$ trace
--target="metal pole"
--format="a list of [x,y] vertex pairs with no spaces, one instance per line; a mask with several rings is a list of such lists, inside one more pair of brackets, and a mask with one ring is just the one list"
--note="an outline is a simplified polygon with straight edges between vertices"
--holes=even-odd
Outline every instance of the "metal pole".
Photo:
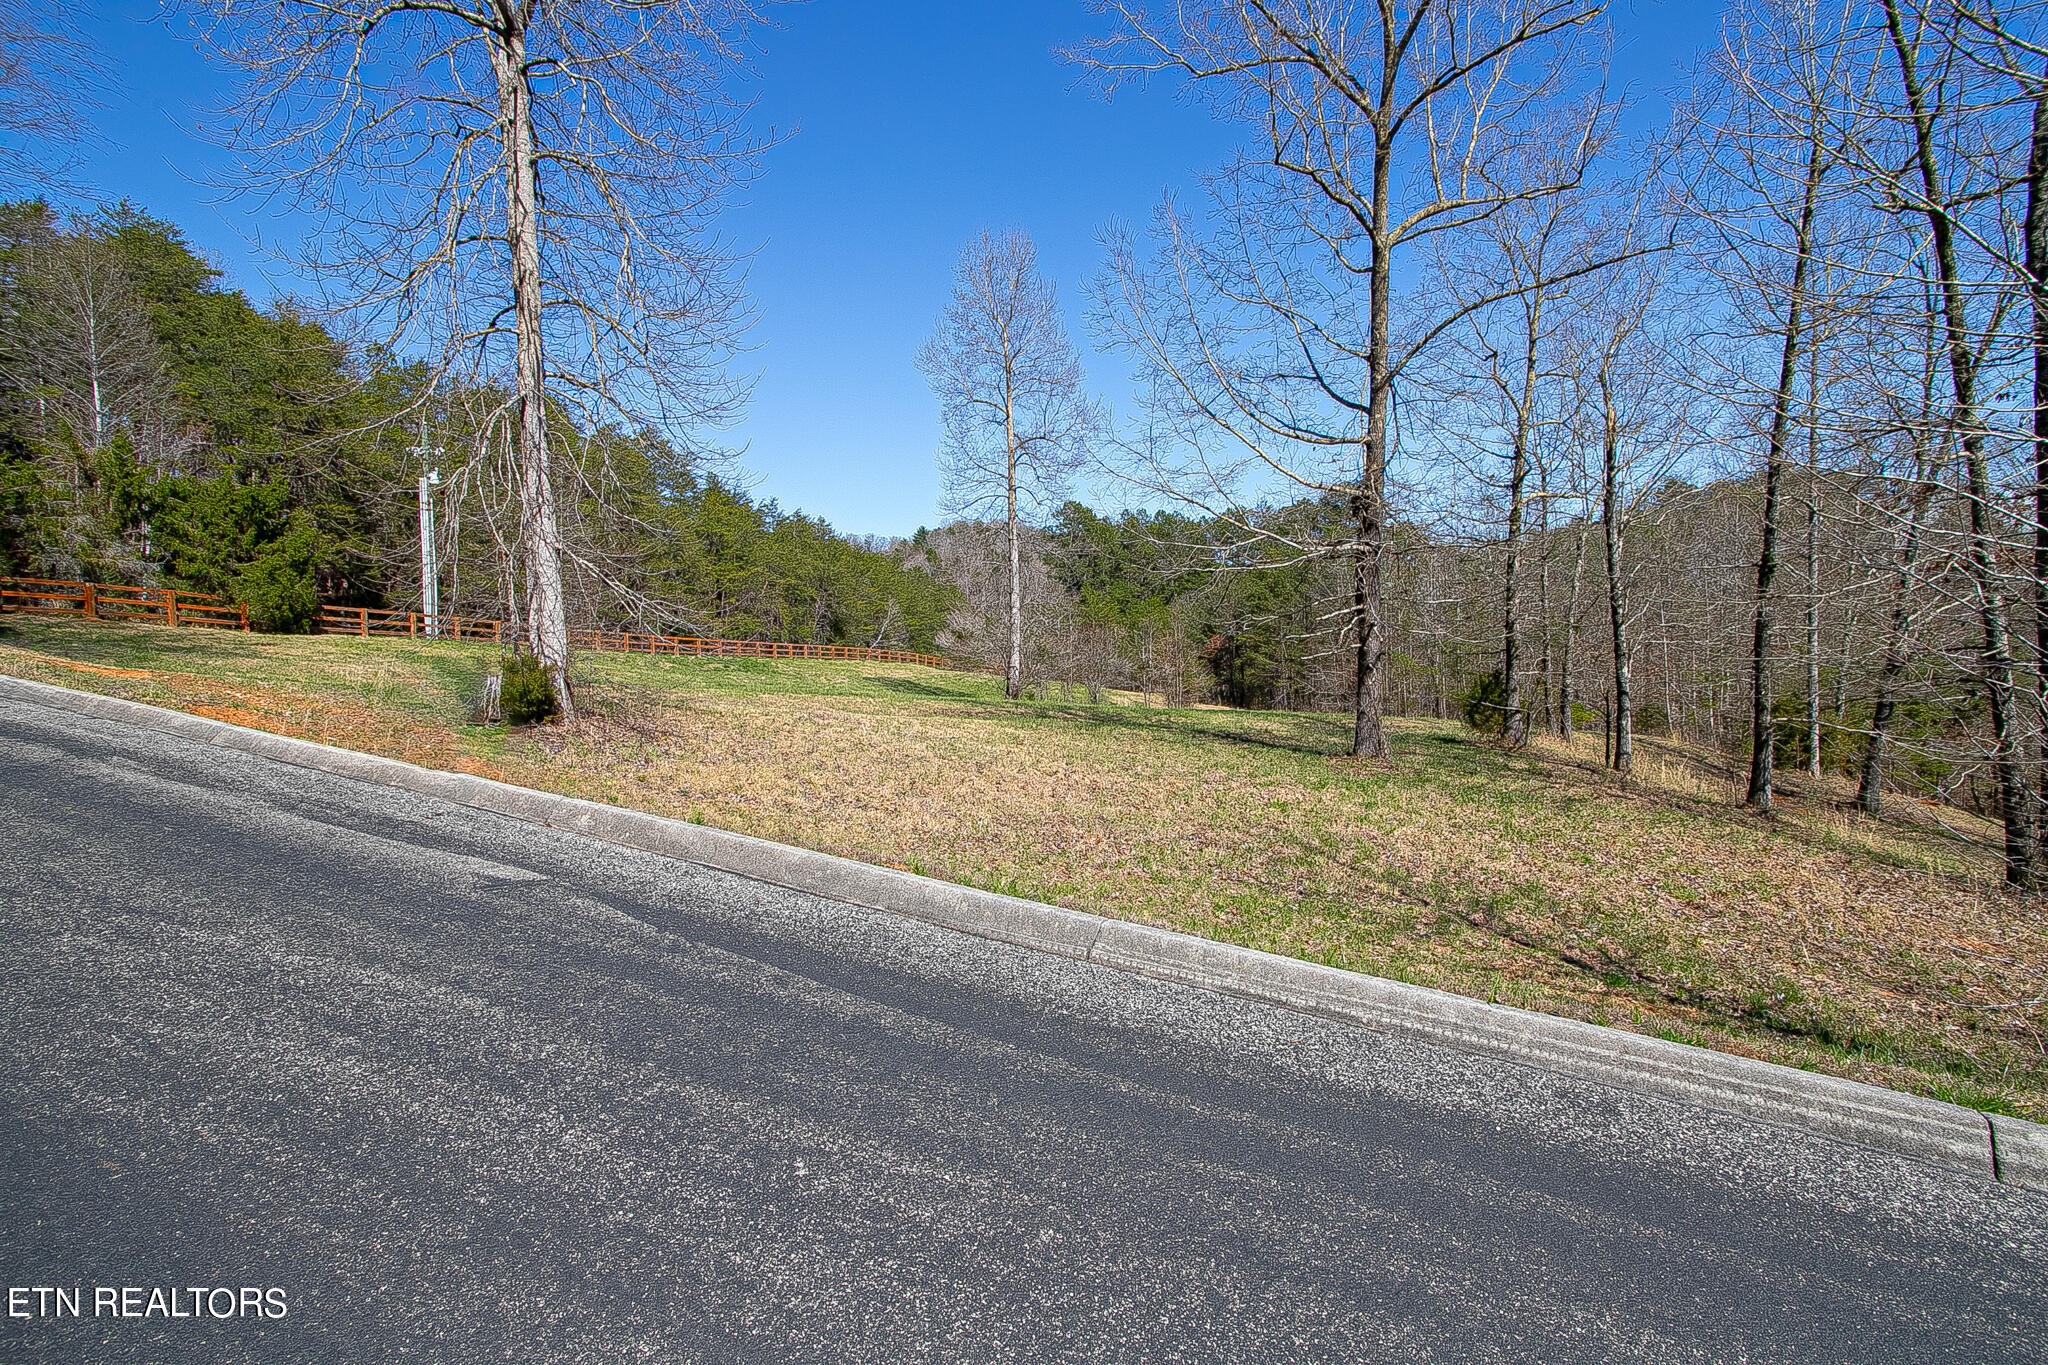
[[427,413],[423,410],[421,417],[420,443],[409,452],[419,458],[423,470],[418,486],[421,571],[421,611],[427,619],[427,635],[436,637],[441,633],[439,622],[439,570],[434,528],[433,490],[439,487],[441,479],[437,465],[443,449],[428,445]]
[[433,491],[441,480],[437,469],[421,475],[418,488],[423,613],[427,619],[427,633],[431,636],[440,634],[438,565],[434,529]]

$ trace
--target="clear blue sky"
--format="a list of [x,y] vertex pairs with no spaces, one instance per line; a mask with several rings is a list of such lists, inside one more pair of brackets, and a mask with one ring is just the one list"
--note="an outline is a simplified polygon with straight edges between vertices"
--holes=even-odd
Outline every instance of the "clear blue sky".
[[[814,0],[781,8],[758,63],[758,117],[796,134],[769,155],[763,176],[724,221],[733,241],[756,249],[748,290],[759,319],[742,366],[759,377],[750,416],[734,433],[759,495],[824,517],[843,532],[899,534],[937,522],[937,407],[911,360],[948,296],[950,267],[961,246],[980,228],[1022,227],[1032,233],[1085,348],[1080,302],[1100,260],[1096,234],[1113,218],[1142,221],[1167,188],[1186,189],[1225,155],[1235,134],[1164,88],[1097,99],[1054,54],[1098,23],[1081,0]],[[113,84],[99,117],[103,140],[79,174],[100,199],[125,198],[182,226],[195,246],[259,303],[294,286],[268,252],[295,228],[246,203],[221,203],[204,182],[226,154],[191,132],[228,86],[149,2],[97,0],[79,22],[107,56]],[[1717,28],[1717,5],[1637,1],[1616,7],[1616,78],[1643,93],[1664,89]],[[1090,357],[1091,376],[1114,397],[1124,366],[1112,357]]]

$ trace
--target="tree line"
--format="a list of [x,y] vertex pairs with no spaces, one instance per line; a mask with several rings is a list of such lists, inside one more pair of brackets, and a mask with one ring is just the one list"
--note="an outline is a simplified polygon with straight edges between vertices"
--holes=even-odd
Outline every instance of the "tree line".
[[[185,586],[248,601],[265,629],[305,629],[314,603],[418,607],[416,483],[424,452],[445,471],[438,499],[445,610],[517,620],[520,602],[504,452],[490,448],[480,419],[503,395],[429,387],[427,367],[350,349],[288,306],[257,310],[188,249],[175,227],[124,205],[68,224],[37,202],[0,215],[0,351],[7,373],[0,563],[9,574]],[[1011,655],[1008,525],[965,520],[903,540],[856,542],[696,468],[661,442],[595,433],[600,454],[563,452],[573,479],[612,485],[563,502],[571,617],[611,627],[938,650],[1006,672]],[[1102,513],[1071,499],[1020,525],[1020,691],[1073,697],[1129,688],[1171,703],[1347,710],[1354,680],[1338,603],[1348,585],[1341,565],[1311,557],[1273,563],[1233,519],[1161,510]],[[1747,740],[1747,587],[1764,487],[1756,473],[1696,486],[1674,476],[1629,501],[1626,591],[1636,626],[1633,725],[1720,746]],[[1815,589],[1785,597],[1814,620],[1797,669],[1772,699],[1771,737],[1781,763],[1862,775],[1886,658],[1869,647],[1884,614],[1886,513],[1805,470],[1792,582]],[[1387,706],[1392,714],[1455,716],[1499,667],[1498,615],[1506,541],[1398,521],[1389,542]],[[1600,646],[1606,589],[1598,499],[1587,488],[1541,502],[1521,545],[1524,680],[1530,724],[1566,736],[1613,716],[1610,661]],[[1995,813],[1995,792],[1973,755],[1986,720],[1983,694],[1944,663],[1962,648],[1956,642],[1895,672],[1885,730],[1896,742],[1871,790],[1904,790]],[[1328,498],[1261,509],[1266,532],[1302,542],[1341,532],[1347,508]],[[1966,619],[1959,603],[1929,597],[1929,621]]]
[[1199,529],[1131,527],[1210,580],[1186,608],[1218,627],[1202,647],[1232,698],[1308,696],[1351,713],[1353,753],[1384,756],[1389,711],[1458,709],[1518,745],[1539,727],[1566,736],[1597,709],[1615,769],[1630,769],[1639,725],[1716,741],[1744,752],[1749,804],[1771,810],[1782,763],[1854,775],[1866,811],[1899,787],[1969,803],[2000,824],[2008,882],[2035,888],[2048,873],[2048,34],[2042,5],[1926,0],[1735,0],[1687,89],[1664,110],[1616,96],[1607,86],[1607,7],[1592,0],[1337,5],[1291,0],[1154,7],[1104,0],[1105,30],[1068,54],[1107,86],[1165,78],[1242,130],[1241,148],[1192,201],[1168,197],[1144,227],[1111,227],[1086,314],[1097,343],[1129,362],[1138,398],[1121,420],[1057,428],[1057,460],[1027,442],[1041,411],[1091,412],[1063,336],[1004,325],[1043,285],[1026,269],[1008,298],[990,296],[991,265],[1029,259],[1028,240],[983,237],[967,248],[928,371],[949,414],[947,457],[963,497],[1057,504],[1061,476],[1090,460],[1141,506],[1172,510]]
[[[320,602],[417,609],[421,602],[416,480],[432,464],[444,473],[436,498],[443,611],[519,621],[516,499],[508,494],[509,458],[487,421],[506,395],[489,387],[437,383],[430,366],[344,343],[289,304],[258,310],[191,250],[176,227],[125,204],[67,221],[38,200],[0,206],[0,574],[179,586],[245,601],[262,629],[307,630]],[[577,493],[562,499],[560,540],[569,608],[583,624],[740,638],[932,649],[954,600],[947,586],[885,545],[857,545],[818,520],[762,501],[651,436],[581,428],[563,412],[556,461]]]
[[[10,445],[12,466],[40,471],[6,514],[46,546],[143,545],[172,572],[302,583],[303,548],[319,543],[336,592],[391,592],[395,504],[362,469],[402,487],[407,447],[454,450],[464,564],[479,564],[571,713],[565,623],[572,612],[747,622],[762,630],[935,631],[997,664],[1013,694],[1058,675],[1348,712],[1353,753],[1384,757],[1388,712],[1462,710],[1516,743],[1602,715],[1616,769],[1632,764],[1638,726],[1704,736],[1744,752],[1749,803],[1770,810],[1783,764],[1853,771],[1866,810],[1903,785],[1973,803],[2000,823],[2008,880],[2039,885],[2048,831],[2048,39],[2033,0],[1734,0],[1689,86],[1665,106],[1610,86],[1611,16],[1600,0],[1213,1],[1164,7],[1112,0],[1066,57],[1105,86],[1166,80],[1240,132],[1237,154],[1143,225],[1110,227],[1085,314],[1087,336],[1129,365],[1135,396],[1118,414],[1088,392],[1065,321],[1022,232],[984,233],[961,256],[952,303],[918,361],[939,397],[954,511],[972,519],[860,561],[809,522],[763,507],[749,536],[724,533],[735,489],[714,479],[716,433],[745,397],[723,366],[744,323],[733,258],[711,232],[720,200],[759,164],[741,86],[754,4],[428,5],[194,0],[180,11],[244,82],[231,132],[253,184],[333,223],[316,264],[376,344],[332,351],[289,309],[263,314],[277,368],[217,394],[204,449],[179,450],[192,426],[106,425],[22,342],[21,423],[61,423],[72,454]],[[1130,514],[1064,513],[1068,481],[1084,467],[1112,476]],[[723,573],[725,545],[816,551],[803,572]],[[115,442],[165,478],[162,501],[138,519]],[[351,380],[336,407],[280,399],[270,434],[251,394],[309,394],[330,374]],[[855,564],[881,564],[875,593],[820,588]],[[156,383],[94,362],[99,394]],[[296,472],[277,464],[285,447],[322,451]],[[158,328],[172,375],[184,333]]]

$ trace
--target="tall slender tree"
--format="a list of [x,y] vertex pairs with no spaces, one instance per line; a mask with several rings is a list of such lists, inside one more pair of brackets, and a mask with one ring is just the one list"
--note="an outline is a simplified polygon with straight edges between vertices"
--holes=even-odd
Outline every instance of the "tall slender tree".
[[1731,392],[1736,407],[1762,438],[1762,512],[1751,604],[1749,805],[1766,813],[1772,808],[1774,768],[1774,664],[1784,486],[1794,435],[1801,358],[1813,344],[1818,272],[1830,176],[1838,169],[1841,112],[1848,101],[1846,69],[1854,54],[1839,18],[1804,0],[1761,0],[1735,6],[1710,69],[1715,95],[1706,102],[1694,128],[1700,159],[1691,197],[1712,264],[1729,298],[1734,325],[1759,353],[1756,367],[1769,373],[1750,378],[1740,364],[1752,347],[1736,347],[1732,358],[1703,353],[1715,386]]
[[423,350],[459,378],[500,380],[507,399],[493,420],[509,429],[515,463],[525,639],[550,674],[564,714],[573,715],[557,485],[564,421],[662,430],[683,448],[731,415],[742,397],[721,368],[741,322],[730,257],[707,233],[724,191],[752,172],[756,144],[745,131],[745,107],[728,95],[741,41],[760,15],[752,0],[399,0],[187,0],[213,49],[247,78],[221,129],[244,153],[252,185],[284,194],[331,225],[314,260],[335,286],[334,301],[381,331],[395,350]]
[[[1113,79],[1172,74],[1255,131],[1256,145],[1216,181],[1217,236],[1206,243],[1171,209],[1161,214],[1157,265],[1122,241],[1102,297],[1105,328],[1152,373],[1155,413],[1133,461],[1141,486],[1215,513],[1284,559],[1340,559],[1350,581],[1341,613],[1352,656],[1353,753],[1384,756],[1385,630],[1383,608],[1396,390],[1417,358],[1466,317],[1520,291],[1512,284],[1446,303],[1432,291],[1397,289],[1397,261],[1440,234],[1461,234],[1513,205],[1563,193],[1581,183],[1605,118],[1586,87],[1597,84],[1601,56],[1585,40],[1605,6],[1597,0],[1514,0],[1478,7],[1447,0],[1386,0],[1376,5],[1330,5],[1317,0],[1216,0],[1151,8],[1134,0],[1104,0],[1115,31],[1076,55]],[[1344,510],[1342,535],[1301,539],[1251,510],[1277,489],[1327,500]],[[1539,141],[1558,153],[1540,161],[1522,154]]]
[[950,506],[965,513],[994,507],[1004,521],[1007,556],[1007,624],[1006,695],[1015,700],[1023,686],[1024,605],[1019,531],[1029,513],[1050,510],[1063,480],[1085,457],[1099,420],[1084,391],[1079,359],[1062,322],[1053,287],[1038,272],[1035,247],[1027,233],[979,234],[958,259],[951,302],[916,360],[939,399],[945,424],[941,466]]
[[[0,313],[0,380],[26,394],[39,418],[46,444],[71,447],[86,457],[98,456],[120,428],[140,425],[168,405],[167,376],[157,339],[121,254],[101,219],[78,219],[65,231],[43,231],[19,244],[7,306]],[[74,468],[70,477],[75,487],[80,472]]]
[[[1567,312],[1561,305],[1595,262],[1611,263],[1627,243],[1590,228],[1588,194],[1557,193],[1526,202],[1511,200],[1463,236],[1460,255],[1438,261],[1437,272],[1452,298],[1497,294],[1502,283],[1516,286],[1514,294],[1472,314],[1469,352],[1480,373],[1476,396],[1454,391],[1446,405],[1452,421],[1464,424],[1476,414],[1507,446],[1501,587],[1501,673],[1505,690],[1503,736],[1511,746],[1526,742],[1530,717],[1523,690],[1525,620],[1521,578],[1532,499],[1539,523],[1547,523],[1548,488],[1529,489],[1532,472],[1543,485],[1538,446],[1562,416],[1562,380],[1550,355],[1551,339]],[[1570,168],[1555,166],[1514,178],[1534,183],[1567,178]],[[1557,159],[1556,148],[1529,149],[1539,168]],[[1547,561],[1539,568],[1547,612]],[[1496,482],[1490,470],[1479,475],[1484,483]]]
[[1925,221],[1938,287],[1938,313],[1950,380],[1949,396],[1964,476],[1968,527],[1965,563],[1972,583],[1981,630],[1979,668],[1990,715],[1992,765],[1999,786],[2006,881],[2022,889],[2036,889],[2042,880],[2037,858],[2039,831],[2034,809],[2036,794],[2026,769],[2007,590],[1999,563],[1998,497],[1992,485],[1983,382],[1986,326],[1973,320],[1969,285],[1961,259],[1966,235],[1959,222],[1972,195],[1968,185],[1958,185],[1936,134],[1943,113],[1956,113],[1962,101],[1946,100],[1922,71],[1923,20],[1908,16],[1899,0],[1881,0],[1883,23],[1895,64],[1896,96],[1908,157],[1903,167],[1873,160],[1864,168],[1887,192]]

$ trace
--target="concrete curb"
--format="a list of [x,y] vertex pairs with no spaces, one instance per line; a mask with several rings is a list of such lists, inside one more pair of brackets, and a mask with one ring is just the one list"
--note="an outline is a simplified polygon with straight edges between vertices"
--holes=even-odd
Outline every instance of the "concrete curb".
[[671,819],[271,734],[153,706],[0,675],[0,697],[118,722],[476,808],[1038,951],[1237,996],[1460,1050],[1502,1057],[1630,1091],[1698,1105],[2040,1190],[2048,1190],[2048,1126],[1997,1116],[1888,1089],[1497,1004],[966,887]]

